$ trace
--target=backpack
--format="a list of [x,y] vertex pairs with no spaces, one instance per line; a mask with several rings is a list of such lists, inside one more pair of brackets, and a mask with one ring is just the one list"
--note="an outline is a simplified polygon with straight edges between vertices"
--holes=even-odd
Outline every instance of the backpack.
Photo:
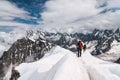
[[80,40],[79,42],[79,48],[82,48],[83,46],[82,42]]

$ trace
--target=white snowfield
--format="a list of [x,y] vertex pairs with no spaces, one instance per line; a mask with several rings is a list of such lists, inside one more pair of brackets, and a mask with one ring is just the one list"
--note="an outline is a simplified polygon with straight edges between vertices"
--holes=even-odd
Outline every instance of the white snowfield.
[[78,58],[74,53],[68,50],[62,48],[58,46],[54,48],[51,51],[45,55],[45,57],[38,61],[31,63],[23,63],[21,64],[17,67],[15,68],[20,71],[21,77],[17,80],[120,80],[120,65],[118,64],[108,62],[100,60],[94,57],[89,54],[89,51],[84,52],[81,57]]

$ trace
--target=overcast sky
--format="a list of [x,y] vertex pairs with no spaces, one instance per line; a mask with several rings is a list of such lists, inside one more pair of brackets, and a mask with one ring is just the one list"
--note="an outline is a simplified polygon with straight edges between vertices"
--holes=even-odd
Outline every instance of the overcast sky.
[[[120,15],[120,1],[118,0],[73,0],[48,0],[45,5],[45,9],[43,13],[41,13],[43,21],[44,25],[45,24],[44,28],[49,31],[57,31],[73,33],[76,32],[81,32],[86,33],[86,32],[94,30],[95,28],[102,29],[111,29],[120,27],[119,25]],[[49,29],[48,27],[49,25]]]
[[[95,29],[95,28],[100,29],[112,29],[120,27],[119,25],[120,25],[119,21],[120,19],[120,1],[118,0],[22,0],[24,1],[16,0],[0,0],[0,30],[8,29],[7,30],[17,27],[22,27],[24,28],[32,26],[33,29],[33,26],[38,27],[46,31],[55,32],[57,31],[62,32],[74,33],[75,32],[80,32],[84,33],[89,32]],[[10,28],[7,28],[8,27]]]

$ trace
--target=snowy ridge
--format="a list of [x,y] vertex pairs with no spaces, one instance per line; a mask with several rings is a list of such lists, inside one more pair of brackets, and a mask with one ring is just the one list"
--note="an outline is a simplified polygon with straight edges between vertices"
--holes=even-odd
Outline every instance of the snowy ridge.
[[87,51],[83,53],[81,58],[76,57],[76,55],[72,52],[68,50],[62,48],[58,46],[54,48],[45,56],[45,57],[38,61],[31,63],[23,63],[19,65],[16,69],[20,71],[21,77],[17,80],[120,80],[120,69],[119,71],[120,65],[113,63],[108,62],[101,60],[98,59],[90,55],[89,51]]
[[120,65],[118,64],[117,64],[105,61],[101,60],[90,55],[89,52],[85,52],[85,53],[82,57],[82,59],[84,63],[86,68],[87,68],[88,72],[90,75],[91,80],[120,80],[120,69],[119,71]]
[[[54,51],[53,49],[53,55],[52,55],[45,57],[39,61],[34,63],[28,63],[30,64],[24,63],[17,67],[17,68],[20,72],[22,76],[22,77],[19,78],[19,80],[35,80],[33,79],[38,80],[71,80],[69,79],[74,80],[78,80],[82,79],[82,80],[86,79],[84,80],[89,80],[88,75],[85,73],[83,74],[82,72],[86,72],[83,68],[83,66],[80,67],[84,70],[80,70],[79,63],[78,64],[76,56],[73,56],[73,53],[68,50],[62,49],[64,48],[56,47]],[[81,77],[78,76],[81,75],[86,76],[85,78]],[[70,77],[65,77],[68,76]],[[31,66],[32,65],[34,66]],[[61,74],[62,73],[64,74]],[[75,73],[77,74],[74,74]],[[39,76],[40,75],[42,76]]]

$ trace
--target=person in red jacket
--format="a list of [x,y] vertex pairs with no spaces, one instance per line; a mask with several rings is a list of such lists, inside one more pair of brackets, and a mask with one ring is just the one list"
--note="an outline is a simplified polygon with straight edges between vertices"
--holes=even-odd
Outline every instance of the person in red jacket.
[[77,44],[78,56],[79,57],[80,57],[82,53],[82,49],[83,45],[82,41],[79,41]]

